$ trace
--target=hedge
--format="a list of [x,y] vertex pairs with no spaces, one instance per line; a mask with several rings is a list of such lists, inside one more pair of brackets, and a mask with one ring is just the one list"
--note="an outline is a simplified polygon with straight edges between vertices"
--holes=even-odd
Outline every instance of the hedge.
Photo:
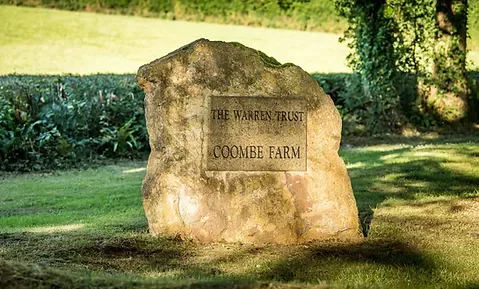
[[108,158],[137,158],[147,156],[149,149],[143,106],[144,93],[137,87],[133,75],[52,76],[33,76],[10,75],[0,77],[0,170],[13,171],[24,171],[54,169],[84,164]]
[[[57,169],[87,165],[100,161],[122,158],[143,159],[149,154],[149,147],[144,112],[144,93],[138,88],[133,74],[119,75],[100,74],[85,76],[40,76],[14,75],[0,76],[0,171],[29,171]],[[334,74],[313,74],[325,91],[334,101],[343,119],[343,135],[369,135],[362,121],[368,112],[370,103],[364,101],[360,94],[358,75],[344,73]],[[403,75],[401,96],[402,112],[411,123],[421,126],[421,116],[414,110],[415,92],[415,80],[413,76]],[[479,71],[470,72],[471,88],[476,93],[471,95],[471,109],[476,113],[475,117],[479,120]]]
[[52,8],[75,11],[89,11],[105,13],[134,15],[172,19],[216,22],[234,24],[308,30],[316,30],[334,32],[342,32],[346,26],[344,20],[337,15],[333,1],[323,0],[264,0],[260,1],[254,0],[176,0],[172,1],[156,0],[0,0],[0,4]]

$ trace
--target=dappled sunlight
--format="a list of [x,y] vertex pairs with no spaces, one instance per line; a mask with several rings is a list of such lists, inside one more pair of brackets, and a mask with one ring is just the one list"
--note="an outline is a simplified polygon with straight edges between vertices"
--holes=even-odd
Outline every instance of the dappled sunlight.
[[82,229],[85,227],[85,224],[70,224],[72,225],[67,225],[49,226],[41,227],[27,228],[24,230],[25,232],[38,233],[48,233],[67,232],[74,231]]
[[391,154],[389,154],[381,157],[380,160],[386,161],[396,159],[400,157],[403,157],[403,154],[395,153]]
[[183,270],[177,269],[168,269],[170,270],[160,271],[147,271],[143,274],[145,277],[156,278],[182,278],[185,274]]
[[[445,162],[441,164],[441,167],[456,174],[461,175],[469,176],[473,178],[474,177],[478,175],[479,175],[479,158],[477,159],[471,159],[467,160],[467,159],[462,160],[462,162],[458,161],[453,163],[454,162]],[[476,187],[479,188],[479,179],[477,179],[476,183]]]
[[212,270],[218,273],[239,276],[251,274],[258,274],[261,272],[268,271],[272,262],[276,262],[288,256],[290,252],[285,252],[278,248],[278,251],[272,252],[270,247],[266,246],[233,244],[214,244],[205,246],[198,250],[196,255],[190,258],[188,262],[192,263],[201,268],[213,266]]
[[464,270],[464,274],[471,274],[477,267],[479,239],[479,196],[474,198],[450,197],[428,197],[412,201],[408,201],[397,199],[388,200],[375,211],[369,235],[376,238],[391,238],[413,242],[419,247],[426,248],[430,254],[434,254],[434,259],[450,268],[458,266],[463,267],[454,269]]
[[[390,200],[400,200],[406,203],[423,199],[429,196],[441,197],[467,197],[478,188],[479,180],[479,147],[474,143],[466,142],[459,144],[443,144],[385,145],[347,149],[343,149],[343,156],[347,164],[358,206],[363,233],[367,236],[370,230],[374,233],[376,225],[392,228],[387,222],[377,222],[376,208],[380,213],[383,208],[395,207],[399,203]],[[433,214],[428,211],[422,211],[421,216],[425,218]],[[451,209],[447,208],[440,210],[441,214],[446,214]],[[399,211],[404,207],[400,206]]]
[[[421,222],[421,217],[425,220],[434,218],[435,222],[444,221],[448,221],[445,227],[455,227],[459,228],[461,222],[468,222],[469,226],[479,225],[479,191],[475,194],[467,197],[452,196],[423,196],[415,195],[416,200],[407,200],[392,198],[385,201],[381,205],[375,212],[375,218],[379,218],[387,216],[406,219],[416,219],[416,222]],[[454,223],[448,222],[453,219],[458,221]]]
[[350,163],[346,164],[347,169],[357,169],[365,167],[366,164],[361,162],[358,162],[354,163]]
[[396,150],[405,149],[409,149],[413,147],[414,146],[403,144],[394,144],[392,145],[375,145],[371,146],[359,147],[352,149],[351,150],[352,153],[357,152],[386,152]]
[[479,164],[479,159],[475,159],[470,157],[462,151],[458,149],[459,150],[440,150],[428,151],[424,150],[416,151],[408,153],[408,157],[412,158],[416,158],[426,160],[436,160],[441,162],[441,165],[448,165],[455,164],[460,167],[475,163]]
[[407,187],[412,188],[419,189],[423,189],[427,188],[428,184],[427,182],[423,181],[416,181],[412,182],[412,181],[408,183],[410,184],[407,184]]
[[143,168],[137,168],[125,170],[122,172],[125,174],[135,173],[142,172],[146,171],[146,167],[141,167]]
[[384,210],[390,214],[399,214],[407,216],[418,216],[420,215],[425,216],[442,215],[446,212],[451,205],[455,203],[456,198],[446,197],[439,197],[433,198],[429,197],[424,199],[414,200],[409,200],[407,201],[395,199],[390,199],[384,202],[384,206],[388,208]]
[[395,194],[404,192],[404,187],[382,187],[380,188],[374,188],[370,190],[371,192],[380,191],[387,194]]
[[463,162],[467,159],[462,155],[457,155],[457,150],[449,150],[451,151],[443,150],[431,150],[426,148],[422,148],[418,149],[414,147],[411,147],[411,150],[400,153],[395,153],[384,155],[379,158],[386,163],[406,163],[410,162],[414,159],[421,160],[426,160],[424,161],[435,159],[443,161],[445,160],[448,162]]

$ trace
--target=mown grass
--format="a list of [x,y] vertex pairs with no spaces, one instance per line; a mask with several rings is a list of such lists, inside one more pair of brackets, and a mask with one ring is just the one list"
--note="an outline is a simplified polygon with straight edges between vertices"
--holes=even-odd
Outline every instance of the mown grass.
[[199,38],[206,38],[216,40],[240,42],[274,57],[283,63],[288,62],[296,63],[308,71],[337,72],[348,71],[345,59],[349,51],[346,45],[338,43],[339,34],[334,34],[228,25],[174,21],[126,16],[52,10],[40,8],[29,8],[0,5],[0,68],[0,75],[13,73],[24,74],[60,74],[67,73],[82,74],[105,73],[135,73],[140,66],[161,57],[174,50]]
[[169,238],[155,238],[149,235],[141,204],[140,186],[146,164],[141,162],[126,162],[95,169],[69,171],[47,174],[3,175],[0,185],[0,257],[5,260],[0,263],[0,287],[8,288],[27,287],[111,287],[124,288],[133,287],[224,288],[237,284],[238,288],[300,288],[317,286],[324,288],[478,288],[479,246],[479,138],[473,137],[467,139],[449,139],[409,141],[404,144],[389,144],[361,147],[344,147],[341,151],[352,179],[364,232],[368,237],[358,242],[318,242],[297,246],[228,244],[220,243],[205,245]]

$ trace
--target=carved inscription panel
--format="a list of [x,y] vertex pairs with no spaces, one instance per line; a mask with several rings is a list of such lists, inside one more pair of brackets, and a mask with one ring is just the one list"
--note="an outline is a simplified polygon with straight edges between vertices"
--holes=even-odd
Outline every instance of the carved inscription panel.
[[207,170],[220,171],[305,171],[307,167],[307,152],[306,148],[307,140],[307,117],[306,104],[304,100],[297,99],[258,97],[221,97],[213,96],[210,103],[209,120],[209,134],[207,144]]

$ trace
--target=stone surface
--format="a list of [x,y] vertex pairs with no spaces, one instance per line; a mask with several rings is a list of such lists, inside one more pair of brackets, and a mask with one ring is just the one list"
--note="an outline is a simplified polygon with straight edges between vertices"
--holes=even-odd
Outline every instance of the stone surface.
[[263,97],[240,97],[212,96],[209,107],[211,114],[208,118],[208,144],[206,153],[207,165],[206,170],[229,171],[305,171],[307,167],[306,147],[307,131],[306,125],[307,119],[306,101],[303,99]]
[[[144,208],[152,235],[167,235],[193,239],[203,242],[226,241],[230,242],[295,244],[321,239],[336,238],[347,239],[360,237],[358,213],[349,178],[344,164],[338,154],[341,132],[341,121],[338,112],[329,96],[325,94],[314,79],[300,68],[291,64],[281,65],[275,59],[237,43],[214,42],[200,39],[140,68],[137,77],[137,82],[146,92],[145,105],[151,152],[142,189]],[[225,119],[225,110],[241,110],[258,110],[257,116],[248,113],[242,123],[233,119]],[[225,156],[235,155],[234,145],[243,147],[243,158],[225,159],[218,150],[214,150],[215,145],[228,146]],[[285,146],[289,147],[288,158],[273,159],[269,146],[282,147],[282,156],[286,156]],[[289,120],[280,122],[282,111],[290,112]],[[258,146],[263,146],[263,158],[258,160]],[[303,152],[299,157],[297,150],[290,149],[301,147]],[[256,146],[255,158],[252,157],[252,146]],[[250,147],[248,158],[244,147]]]

